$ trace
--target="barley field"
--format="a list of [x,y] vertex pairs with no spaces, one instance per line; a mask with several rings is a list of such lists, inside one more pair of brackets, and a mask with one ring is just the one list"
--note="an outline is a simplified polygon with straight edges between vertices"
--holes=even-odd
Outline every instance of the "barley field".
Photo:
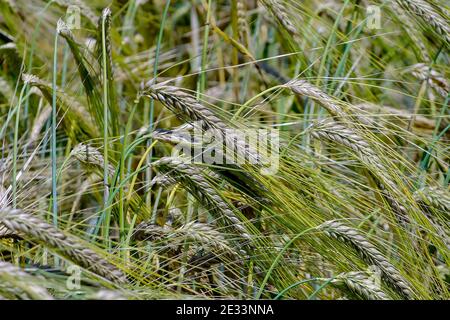
[[98,0],[0,0],[0,299],[74,299],[78,300],[223,299],[327,300],[348,299],[389,300],[450,300],[450,84],[450,4],[442,0]]

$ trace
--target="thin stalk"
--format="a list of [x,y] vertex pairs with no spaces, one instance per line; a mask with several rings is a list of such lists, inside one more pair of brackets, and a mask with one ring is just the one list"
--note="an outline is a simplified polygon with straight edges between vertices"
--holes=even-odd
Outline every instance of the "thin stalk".
[[[34,53],[36,45],[36,39],[39,32],[43,17],[45,17],[45,11],[56,1],[52,0],[45,5],[45,6],[37,15],[38,19],[36,25],[34,29],[32,38],[29,58],[27,72],[31,74],[31,72],[32,74]],[[25,101],[25,118],[27,118],[28,114],[29,105],[29,101],[28,96]]]
[[242,112],[244,110],[248,107],[255,101],[259,98],[273,91],[277,91],[276,90],[285,88],[285,85],[283,84],[281,85],[277,85],[273,87],[269,88],[262,92],[261,92],[250,99],[240,107],[237,111],[233,116],[231,120],[232,121],[236,119]]
[[329,279],[314,291],[308,298],[308,300],[311,300],[315,298],[318,293],[330,283],[335,279],[333,278],[331,278]]
[[16,109],[16,118],[14,132],[13,155],[13,159],[12,182],[12,186],[13,208],[15,209],[16,208],[17,200],[17,168],[18,146],[18,137],[20,118],[20,111],[23,100],[23,96],[27,87],[26,83],[22,89],[20,93],[18,104],[18,105]]
[[207,11],[206,21],[204,35],[203,43],[202,54],[201,68],[197,88],[198,86],[197,95],[197,100],[200,99],[201,94],[205,91],[206,83],[206,72],[205,74],[208,47],[209,29],[209,24],[211,17],[211,0],[208,0]]
[[135,103],[131,111],[125,130],[123,139],[122,152],[120,160],[120,171],[119,202],[119,222],[121,239],[125,234],[125,220],[124,199],[124,188],[122,183],[125,179],[125,159],[126,155],[125,152],[128,146],[128,137],[131,131],[131,127],[135,112],[137,108],[137,103]]
[[[170,6],[170,0],[167,0],[163,13],[156,46],[155,57],[153,68],[153,80],[156,84],[156,79],[158,72],[158,67],[160,50],[167,16],[168,10]],[[146,177],[147,185],[149,185],[152,178],[152,171],[150,167],[152,155],[153,152],[151,148],[149,155],[146,161],[147,167],[146,173]],[[154,107],[154,100],[150,98],[149,123],[148,130],[150,133],[153,129]],[[147,187],[146,205],[150,207],[151,205],[151,195]],[[152,139],[151,136],[147,142],[147,149],[152,143]]]
[[[103,121],[104,125],[103,129],[104,159],[103,176],[104,196],[103,194],[104,206],[104,210],[108,212],[106,219],[106,230],[109,230],[109,211],[107,208],[107,204],[109,196],[109,172],[108,149],[108,110],[108,82],[107,67],[108,69],[107,60],[106,38],[105,19],[103,16],[102,21],[102,58],[103,80]],[[105,232],[105,237],[108,238],[108,232]]]
[[52,207],[52,218],[54,226],[57,227],[58,223],[58,215],[57,192],[57,155],[56,157],[57,149],[56,133],[57,119],[57,95],[56,91],[57,87],[58,67],[58,37],[60,33],[56,32],[54,41],[53,62],[52,89],[52,107],[51,130],[51,150],[52,184],[52,195],[51,199]]
[[275,296],[274,300],[278,300],[282,298],[288,291],[302,284],[303,284],[319,280],[322,280],[319,278],[312,278],[310,279],[302,280],[295,283],[287,287],[277,294],[277,296]]
[[261,284],[258,292],[255,299],[259,299],[270,277],[272,272],[280,260],[286,250],[299,238],[309,232],[317,228],[318,227],[312,227],[303,231],[298,234],[285,244],[285,245],[274,260],[272,264],[268,270]]

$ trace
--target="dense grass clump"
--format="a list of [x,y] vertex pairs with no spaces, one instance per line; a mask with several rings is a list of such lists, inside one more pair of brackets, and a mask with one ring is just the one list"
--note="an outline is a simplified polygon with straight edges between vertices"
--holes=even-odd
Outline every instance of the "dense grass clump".
[[0,299],[156,299],[163,298],[316,299],[450,299],[450,142],[449,91],[450,9],[442,0],[342,1],[237,0],[149,1],[77,1],[12,0],[0,2]]

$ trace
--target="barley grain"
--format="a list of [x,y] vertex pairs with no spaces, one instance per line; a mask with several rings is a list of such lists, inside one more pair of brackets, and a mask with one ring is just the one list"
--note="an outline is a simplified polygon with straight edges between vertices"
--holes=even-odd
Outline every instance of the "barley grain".
[[396,199],[393,193],[397,189],[396,184],[386,173],[387,171],[381,160],[366,141],[359,136],[353,129],[344,126],[336,122],[325,119],[310,126],[309,130],[314,138],[321,140],[327,140],[331,142],[339,144],[354,151],[360,160],[371,167],[371,172],[377,180],[377,184],[382,192],[384,197],[396,214],[398,219],[402,224],[408,221],[408,216],[406,208],[400,203]]
[[424,63],[414,64],[410,69],[413,76],[420,80],[428,82],[429,86],[444,98],[446,98],[450,90],[449,84],[446,78],[436,71]]
[[210,204],[213,210],[225,217],[238,232],[239,236],[249,241],[253,239],[236,215],[230,208],[230,206],[203,175],[200,169],[180,158],[168,157],[160,159],[153,163],[154,166],[164,171],[176,180],[181,182],[184,186],[189,188],[192,193]]
[[424,0],[395,0],[399,5],[411,14],[414,15],[421,20],[425,25],[430,26],[449,44],[450,42],[450,26],[447,17],[444,17],[441,13],[437,11],[435,7],[428,3]]
[[290,81],[286,84],[286,87],[296,94],[302,96],[306,96],[318,102],[334,117],[338,119],[343,120],[347,119],[350,116],[347,112],[349,107],[340,102],[336,99],[325,93],[321,89],[305,80],[294,79]]
[[347,286],[349,290],[354,292],[359,295],[368,300],[390,300],[389,296],[379,287],[371,280],[370,280],[365,272],[349,272],[345,273],[342,273],[332,280],[332,283],[336,285],[341,285],[343,284]]
[[23,298],[27,298],[43,300],[53,300],[53,298],[46,289],[40,286],[33,283],[36,279],[22,270],[18,267],[8,262],[0,261],[0,279],[2,280],[0,286],[0,296],[2,291],[16,295],[18,295]]
[[384,280],[395,289],[399,294],[408,299],[413,299],[415,295],[414,294],[410,284],[400,273],[395,266],[392,265],[381,252],[355,229],[351,228],[336,220],[328,221],[318,227],[330,236],[333,237],[354,248],[367,263],[376,265],[380,268]]
[[[102,154],[95,148],[87,144],[80,143],[72,149],[71,155],[81,163],[91,170],[102,170],[104,165],[104,158]],[[108,171],[111,178],[114,176],[115,170],[114,166],[108,163]]]
[[0,211],[0,222],[9,229],[22,235],[26,238],[30,238],[45,246],[49,247],[57,251],[57,253],[68,259],[101,276],[109,280],[122,284],[127,283],[125,275],[118,269],[85,245],[76,237],[72,235],[68,235],[58,230],[53,226],[35,216],[33,216],[17,209],[5,208]]
[[445,214],[447,219],[450,220],[450,193],[446,190],[441,188],[431,187],[425,187],[416,191],[413,196],[416,201],[422,204],[433,207],[441,211]]
[[289,34],[291,34],[294,40],[297,41],[301,38],[299,32],[294,24],[290,18],[284,5],[278,0],[263,0],[261,1],[275,17],[280,24],[286,29]]
[[248,160],[248,163],[261,164],[261,157],[255,149],[247,143],[241,133],[228,125],[212,111],[198,102],[194,97],[179,88],[162,83],[154,85],[147,85],[146,89],[141,94],[147,96],[159,101],[170,110],[183,120],[188,122],[195,121],[200,121],[204,129],[208,130],[212,136],[224,142],[228,145],[234,146],[234,152]]

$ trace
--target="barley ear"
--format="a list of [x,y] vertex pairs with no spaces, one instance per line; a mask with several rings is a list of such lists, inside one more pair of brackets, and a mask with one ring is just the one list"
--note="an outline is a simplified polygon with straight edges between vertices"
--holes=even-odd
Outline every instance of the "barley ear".
[[113,265],[100,256],[92,250],[88,248],[86,244],[73,235],[67,235],[46,222],[37,217],[24,212],[18,209],[5,208],[0,211],[0,222],[10,230],[19,233],[25,238],[37,242],[46,247],[53,249],[58,254],[82,266],[88,270],[109,280],[122,284],[126,284],[127,282],[125,275]]
[[319,230],[323,230],[328,235],[354,248],[357,252],[367,263],[375,265],[381,269],[383,279],[394,289],[406,299],[413,299],[415,295],[410,284],[400,273],[395,266],[393,266],[381,252],[355,229],[351,228],[336,220],[328,221],[319,226]]

